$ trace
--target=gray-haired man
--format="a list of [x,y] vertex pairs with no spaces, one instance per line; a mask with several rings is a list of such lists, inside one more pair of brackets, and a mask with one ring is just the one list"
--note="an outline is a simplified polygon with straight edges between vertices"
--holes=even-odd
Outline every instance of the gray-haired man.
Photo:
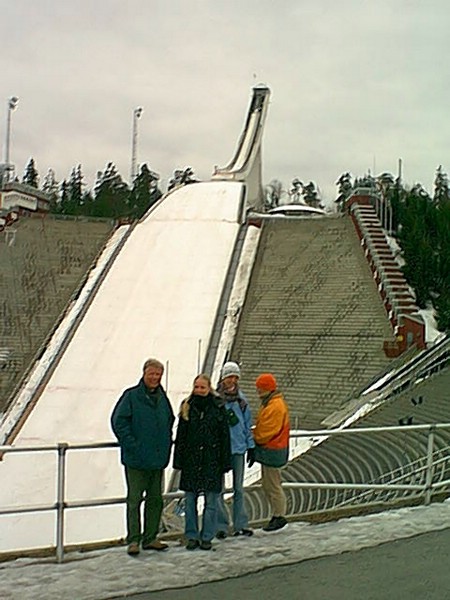
[[[170,403],[164,390],[160,384],[164,369],[163,363],[155,359],[149,359],[144,363],[142,378],[136,386],[126,389],[115,406],[111,418],[111,425],[121,447],[121,461],[125,468],[125,475],[127,486],[127,533],[128,553],[135,556],[139,553],[141,540],[143,549],[160,551],[169,549],[167,545],[157,539],[163,506],[162,491],[162,477],[164,468],[168,465],[172,441],[172,431],[174,416]],[[141,527],[140,507],[145,495],[143,531]]]

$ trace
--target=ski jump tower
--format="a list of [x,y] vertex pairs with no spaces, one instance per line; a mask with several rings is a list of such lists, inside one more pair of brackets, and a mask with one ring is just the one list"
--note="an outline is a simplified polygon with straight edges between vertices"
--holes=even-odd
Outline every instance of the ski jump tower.
[[253,87],[253,93],[243,131],[241,135],[234,155],[230,162],[224,167],[216,167],[211,180],[244,182],[246,198],[245,204],[246,209],[261,209],[263,205],[262,172],[261,145],[265,122],[269,104],[270,89],[263,85]]

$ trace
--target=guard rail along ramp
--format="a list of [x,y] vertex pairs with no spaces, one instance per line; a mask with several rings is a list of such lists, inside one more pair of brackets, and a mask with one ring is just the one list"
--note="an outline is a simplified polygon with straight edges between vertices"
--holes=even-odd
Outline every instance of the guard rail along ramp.
[[211,180],[237,181],[246,183],[247,208],[261,209],[263,205],[261,149],[262,139],[270,98],[270,89],[263,85],[253,87],[253,94],[247,115],[244,128],[239,140],[235,153],[229,163],[224,167],[216,167]]

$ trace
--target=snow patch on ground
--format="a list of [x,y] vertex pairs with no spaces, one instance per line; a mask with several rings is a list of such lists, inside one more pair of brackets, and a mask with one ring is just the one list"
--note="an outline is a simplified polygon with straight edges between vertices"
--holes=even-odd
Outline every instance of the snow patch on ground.
[[291,523],[283,530],[269,535],[258,529],[252,538],[228,538],[222,542],[214,541],[213,552],[188,551],[177,542],[170,542],[170,551],[163,553],[142,552],[137,558],[129,558],[124,547],[85,553],[74,553],[67,556],[65,563],[58,565],[50,559],[22,559],[0,565],[0,587],[3,600],[60,600],[65,597],[79,600],[105,600],[115,596],[191,586],[204,582],[216,581],[255,572],[267,567],[291,564],[313,558],[356,550],[432,531],[450,528],[450,501],[425,507],[404,508],[368,516],[347,518],[332,523],[312,524],[301,522]]

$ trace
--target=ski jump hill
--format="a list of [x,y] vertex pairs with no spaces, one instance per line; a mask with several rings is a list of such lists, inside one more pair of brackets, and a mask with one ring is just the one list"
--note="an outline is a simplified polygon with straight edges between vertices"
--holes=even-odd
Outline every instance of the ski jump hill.
[[[0,444],[23,448],[39,445],[45,452],[5,453],[0,462],[0,509],[11,509],[11,514],[0,515],[0,552],[47,547],[54,541],[55,511],[20,513],[20,509],[32,505],[55,506],[57,461],[56,444],[83,445],[114,442],[109,423],[111,412],[123,390],[139,381],[146,358],[156,357],[166,365],[163,382],[176,414],[183,398],[190,393],[195,375],[202,371],[210,373],[215,384],[222,364],[228,357],[239,361],[243,370],[242,382],[254,411],[253,378],[262,370],[274,370],[289,403],[293,418],[305,428],[339,425],[356,407],[351,402],[359,391],[391,364],[382,347],[397,348],[399,339],[420,339],[421,324],[415,316],[416,306],[398,272],[388,261],[378,236],[379,227],[369,205],[363,210],[359,201],[352,209],[354,214],[265,221],[261,177],[261,146],[270,97],[269,88],[257,85],[253,90],[243,130],[230,163],[215,170],[210,181],[178,187],[159,200],[138,223],[117,226],[95,259],[76,298],[66,308],[52,337],[31,367],[0,421]],[[67,453],[65,499],[68,504],[122,498],[126,493],[117,448],[82,449]],[[100,507],[82,507],[65,511],[65,541],[67,545],[120,539],[124,532],[124,505],[106,504]],[[368,254],[381,261],[374,275],[368,262]],[[167,470],[167,490],[173,482],[171,468]],[[373,246],[366,245],[372,235]]]

